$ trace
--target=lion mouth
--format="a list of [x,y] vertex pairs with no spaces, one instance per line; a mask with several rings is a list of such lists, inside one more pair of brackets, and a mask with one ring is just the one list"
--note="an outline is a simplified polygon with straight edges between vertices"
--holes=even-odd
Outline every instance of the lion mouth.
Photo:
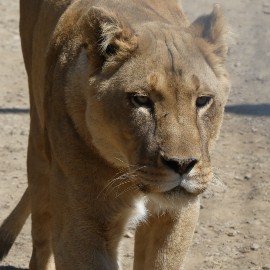
[[192,181],[190,182],[184,179],[181,179],[177,185],[175,185],[171,188],[165,189],[167,188],[160,188],[161,185],[156,183],[141,183],[137,184],[137,186],[141,192],[145,194],[154,193],[158,193],[171,196],[172,195],[176,195],[178,196],[182,194],[198,195],[204,192],[207,188],[205,185],[201,185],[197,183],[197,184]]
[[171,194],[176,193],[187,192],[186,188],[185,190],[181,185],[179,185],[175,187],[170,190],[169,190],[163,193]]
[[206,190],[206,187],[196,188],[198,189],[193,189],[191,190],[184,187],[180,185],[168,191],[164,192],[165,195],[178,195],[185,194],[194,195],[198,195],[202,193]]
[[139,184],[137,181],[137,186],[140,191],[146,194],[155,193],[170,195],[179,195],[184,193],[189,194],[198,195],[202,193],[207,189],[208,183],[210,183],[212,174],[196,174],[190,175],[192,174],[183,175],[175,174],[155,173],[143,170],[144,171],[140,171]]
[[174,195],[178,195],[185,194],[189,193],[190,194],[186,189],[179,185],[175,187],[170,190],[169,190],[163,193],[166,195],[170,195],[168,196]]

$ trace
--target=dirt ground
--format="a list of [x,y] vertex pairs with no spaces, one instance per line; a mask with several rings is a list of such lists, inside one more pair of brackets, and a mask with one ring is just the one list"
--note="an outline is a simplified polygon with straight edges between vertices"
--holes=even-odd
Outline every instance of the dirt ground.
[[[210,269],[223,270],[248,270],[270,269],[270,147],[270,0],[220,0],[235,36],[235,42],[230,51],[228,64],[232,79],[233,86],[226,111],[223,128],[214,156],[215,169],[218,179],[202,197],[201,212],[192,247],[190,250],[185,270],[206,270]],[[26,187],[26,152],[29,123],[29,107],[26,76],[21,53],[18,29],[19,10],[18,1],[0,0],[0,7],[0,163],[0,222],[4,219],[17,203]],[[9,255],[1,264],[0,269],[5,270],[27,268],[31,253],[30,222],[28,221],[13,247]],[[210,0],[190,1],[184,0],[184,7],[191,20],[201,14],[210,12],[214,1]],[[124,241],[124,270],[131,269],[133,253],[132,248],[133,237],[131,233]]]

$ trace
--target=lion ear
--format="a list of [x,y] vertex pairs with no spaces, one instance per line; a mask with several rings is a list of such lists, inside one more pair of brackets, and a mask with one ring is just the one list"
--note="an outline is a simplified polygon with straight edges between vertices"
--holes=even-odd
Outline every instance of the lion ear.
[[222,11],[219,5],[215,3],[212,13],[208,15],[202,16],[195,20],[190,26],[191,30],[195,36],[201,38],[212,46],[214,54],[222,60],[223,63],[226,60],[228,49],[227,41],[228,31]]
[[90,57],[96,56],[100,58],[101,62],[107,61],[109,60],[113,61],[120,60],[130,55],[132,51],[134,51],[137,46],[137,38],[132,29],[125,20],[118,15],[112,12],[106,10],[100,7],[91,7],[81,19],[81,33],[83,33],[83,41],[87,48]]

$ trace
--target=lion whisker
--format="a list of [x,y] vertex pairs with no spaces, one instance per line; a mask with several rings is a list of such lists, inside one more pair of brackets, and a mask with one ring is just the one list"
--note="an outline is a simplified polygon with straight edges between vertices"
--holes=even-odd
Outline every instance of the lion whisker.
[[122,182],[116,186],[113,186],[113,189],[119,188],[119,187],[132,181],[133,181],[134,178],[136,178],[136,175],[131,175],[129,179]]
[[[142,166],[127,172],[117,177],[110,180],[109,180],[108,184],[104,187],[98,195],[97,198],[99,198],[103,192],[104,193],[106,194],[106,190],[107,190],[116,182],[120,180],[126,179],[128,177],[133,177],[133,178],[137,175],[132,175],[136,172],[141,169],[145,167],[146,166]],[[119,171],[118,175],[120,173]]]
[[114,159],[115,159],[126,165],[128,165],[126,166],[130,168],[131,167],[136,167],[139,165],[134,165],[126,162],[117,157],[114,157]]
[[137,186],[135,185],[133,185],[129,187],[125,189],[125,190],[118,194],[117,195],[115,198],[117,198],[124,194],[125,193],[130,192],[128,191],[132,191],[139,190]]
[[[133,181],[137,176],[137,175],[130,174],[128,175],[126,174],[124,175],[120,177],[119,177],[112,182],[114,183],[112,183],[108,186],[106,190],[104,190],[104,196],[107,195],[108,195],[113,191],[121,186],[125,184]],[[113,184],[119,180],[124,180],[126,181],[124,181],[119,184],[115,186]],[[129,177],[129,179],[127,180],[124,179],[128,179],[127,178]]]

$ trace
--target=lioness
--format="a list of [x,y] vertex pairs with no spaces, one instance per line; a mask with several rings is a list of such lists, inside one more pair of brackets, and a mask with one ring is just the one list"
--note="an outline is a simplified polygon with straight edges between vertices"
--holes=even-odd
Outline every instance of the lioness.
[[20,28],[23,54],[29,81],[31,119],[27,161],[29,185],[17,207],[4,222],[0,230],[0,259],[6,255],[31,211],[32,224],[33,251],[30,263],[30,270],[43,270],[51,268],[50,257],[53,252],[56,270],[107,270],[120,269],[118,254],[119,243],[129,222],[136,223],[134,270],[167,270],[182,269],[186,254],[191,242],[199,211],[199,194],[205,190],[212,177],[210,153],[219,131],[230,85],[225,63],[227,52],[226,29],[220,8],[216,6],[210,15],[200,17],[191,25],[176,1],[144,0],[21,0],[21,13]]

